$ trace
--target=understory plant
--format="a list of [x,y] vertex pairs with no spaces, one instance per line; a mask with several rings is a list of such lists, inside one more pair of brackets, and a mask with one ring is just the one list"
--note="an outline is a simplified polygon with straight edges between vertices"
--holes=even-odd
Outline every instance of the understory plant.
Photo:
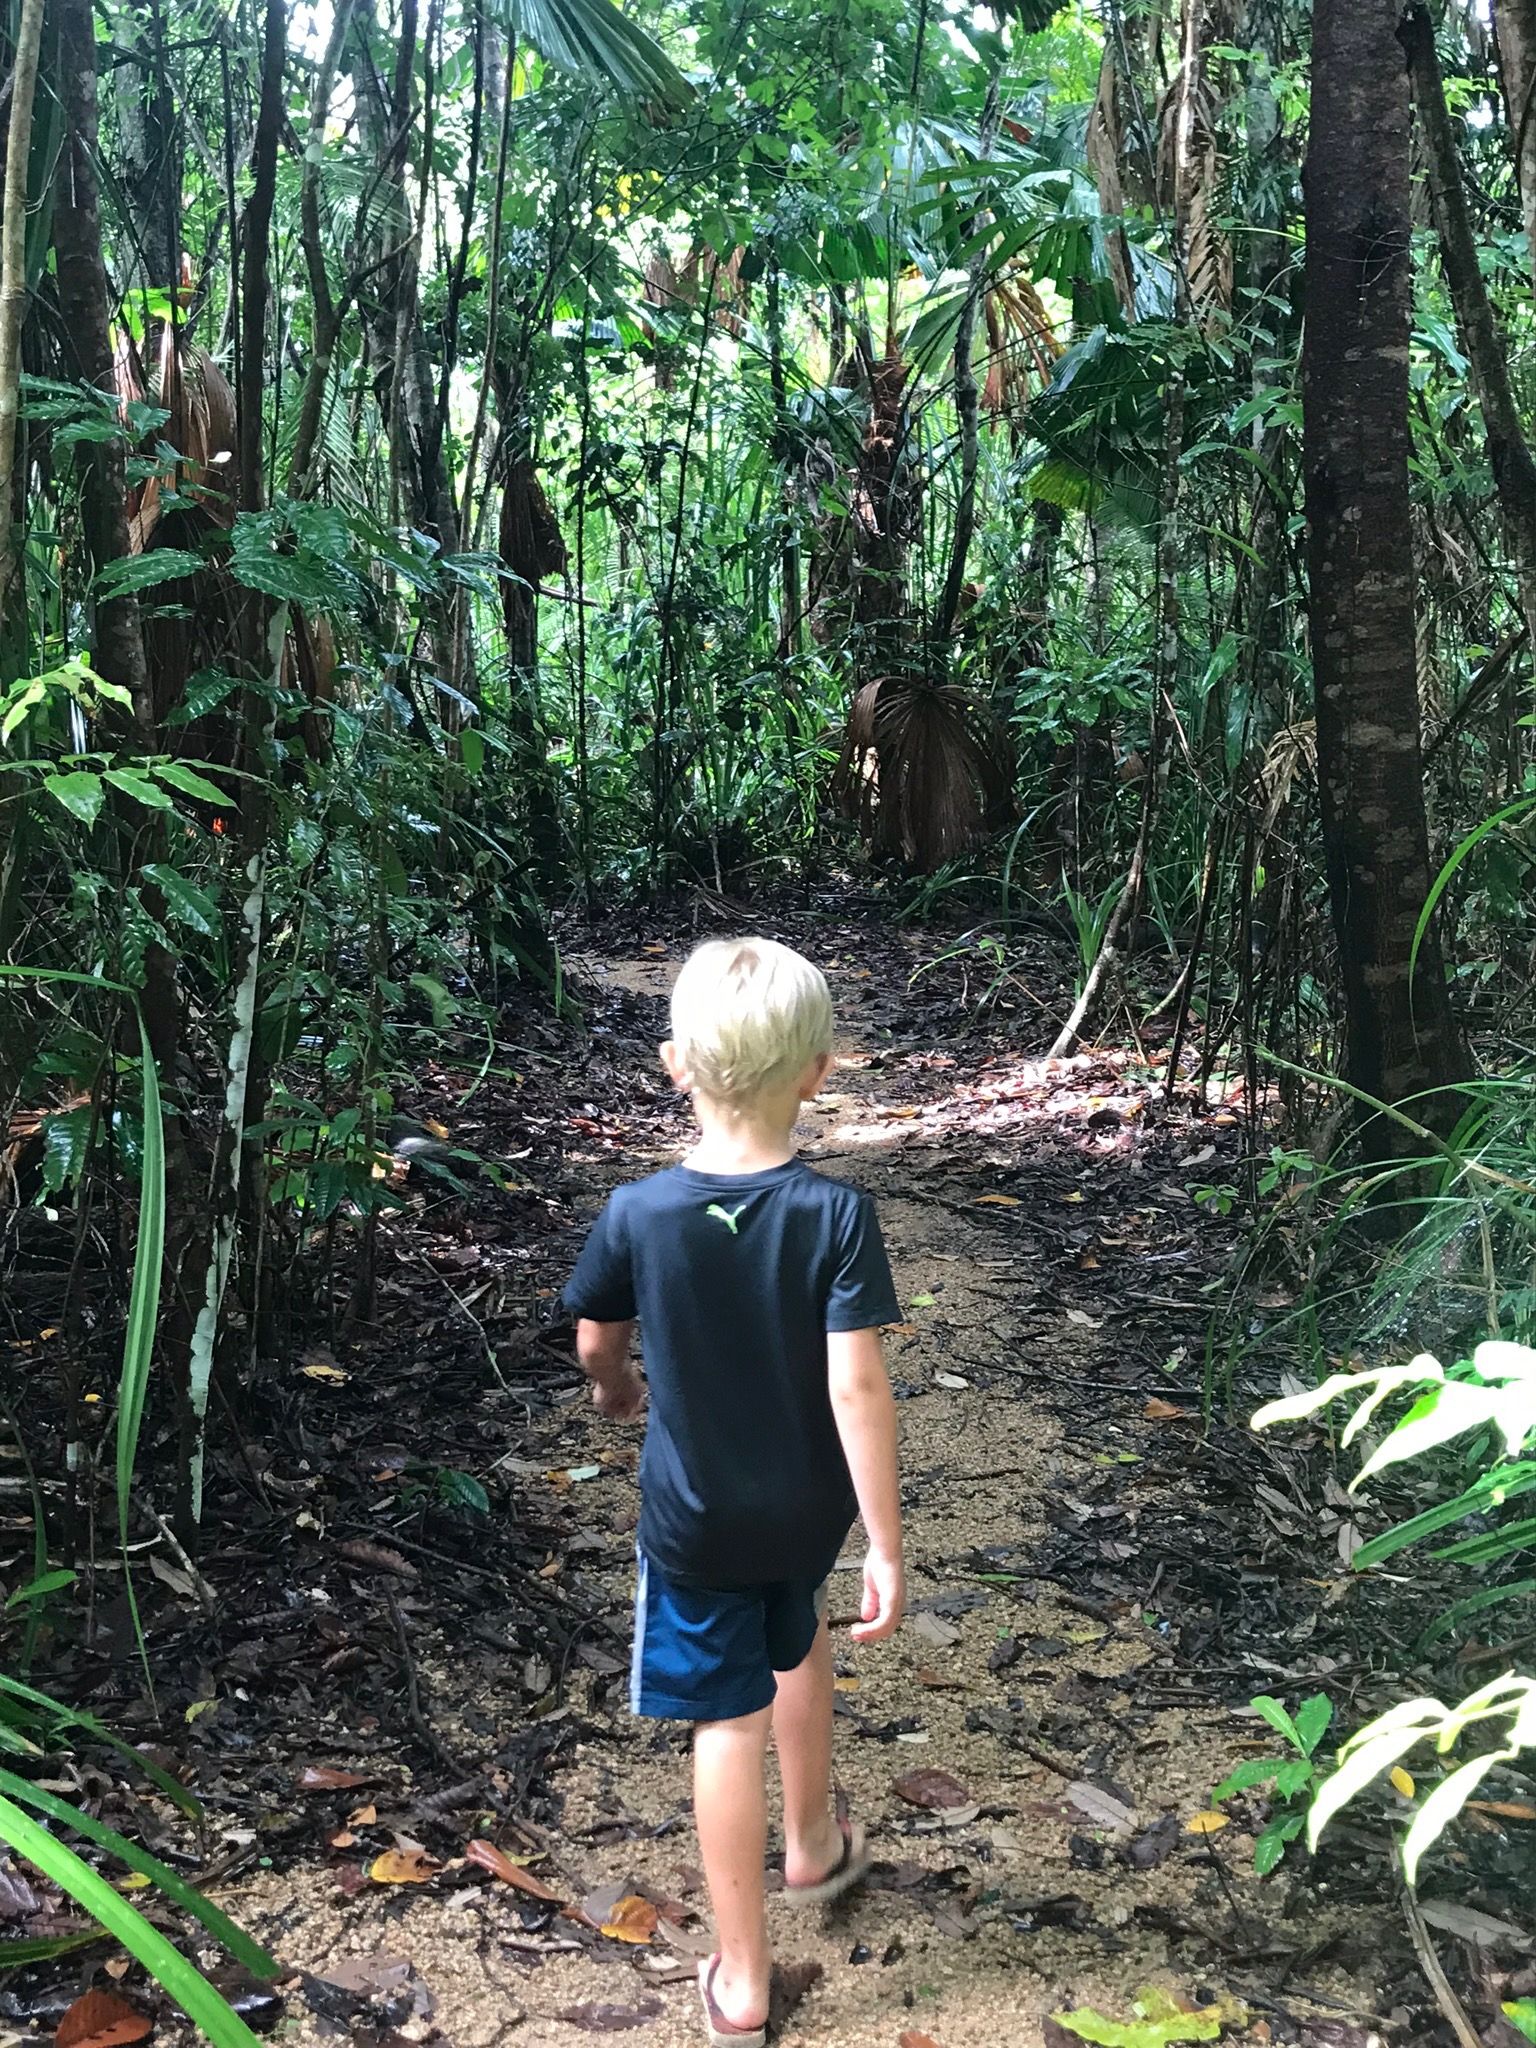
[[1220,1804],[1242,1792],[1272,1785],[1276,1809],[1255,1841],[1254,1866],[1259,1875],[1266,1875],[1279,1865],[1287,1849],[1307,1824],[1309,1804],[1318,1784],[1319,1769],[1315,1756],[1333,1718],[1333,1705],[1327,1695],[1318,1692],[1302,1703],[1293,1717],[1280,1700],[1264,1694],[1253,1699],[1250,1707],[1284,1740],[1291,1752],[1289,1756],[1249,1759],[1240,1764],[1212,1794],[1213,1804]]
[[[1467,1464],[1484,1468],[1449,1499],[1393,1526],[1364,1544],[1354,1556],[1359,1570],[1472,1519],[1481,1525],[1431,1550],[1436,1559],[1486,1570],[1522,1557],[1536,1547],[1536,1518],[1520,1516],[1495,1521],[1512,1501],[1536,1488],[1536,1350],[1523,1344],[1491,1339],[1449,1371],[1427,1352],[1402,1365],[1333,1374],[1315,1389],[1266,1404],[1251,1419],[1255,1430],[1308,1419],[1339,1401],[1356,1401],[1340,1440],[1348,1448],[1393,1398],[1408,1395],[1411,1404],[1365,1459],[1349,1488],[1354,1494],[1372,1477],[1402,1463],[1438,1456],[1465,1439]],[[1326,1825],[1385,1771],[1397,1772],[1411,1751],[1428,1742],[1449,1767],[1417,1806],[1400,1850],[1404,1875],[1414,1884],[1422,1859],[1495,1767],[1521,1763],[1536,1752],[1536,1681],[1509,1670],[1452,1706],[1426,1695],[1403,1701],[1356,1732],[1339,1748],[1336,1770],[1318,1785],[1305,1821],[1309,1846],[1315,1847]],[[1473,1616],[1536,1591],[1536,1577],[1516,1572],[1457,1600],[1424,1631],[1414,1648],[1420,1654]],[[1492,1741],[1468,1755],[1465,1739],[1490,1736]]]

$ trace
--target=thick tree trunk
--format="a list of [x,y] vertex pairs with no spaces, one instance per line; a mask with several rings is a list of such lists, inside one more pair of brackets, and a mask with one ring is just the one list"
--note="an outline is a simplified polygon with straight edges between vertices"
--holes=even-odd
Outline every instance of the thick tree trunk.
[[1536,271],[1536,0],[1493,0],[1493,18],[1496,32],[1507,122],[1511,136],[1526,234],[1534,275]]
[[[1412,973],[1414,938],[1431,882],[1415,660],[1414,584],[1409,487],[1410,194],[1408,81],[1397,35],[1399,0],[1316,0],[1306,198],[1305,466],[1319,781],[1327,869],[1346,1000],[1348,1079],[1370,1095],[1393,1103],[1455,1082],[1466,1071],[1434,932],[1428,934]],[[1378,1156],[1395,1150],[1393,1126],[1379,1117],[1366,1126],[1366,1142]],[[1454,1098],[1442,1098],[1442,1122]]]
[[1436,47],[1433,21],[1426,6],[1415,3],[1405,15],[1400,32],[1407,55],[1427,164],[1435,222],[1461,339],[1470,363],[1470,379],[1482,416],[1487,448],[1520,592],[1520,605],[1528,630],[1536,631],[1536,462],[1525,439],[1511,379],[1507,347],[1484,280]]
[[25,252],[27,182],[34,101],[43,26],[43,0],[23,0],[12,74],[3,199],[0,215],[0,628],[5,620],[8,595],[19,557],[11,518],[17,495],[13,483],[19,407],[22,332],[27,304]]

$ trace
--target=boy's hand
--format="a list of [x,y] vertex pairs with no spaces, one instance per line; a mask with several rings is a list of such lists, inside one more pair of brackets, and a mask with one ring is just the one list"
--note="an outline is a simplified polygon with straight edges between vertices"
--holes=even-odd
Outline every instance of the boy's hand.
[[619,1374],[593,1382],[593,1403],[599,1414],[610,1420],[624,1422],[636,1420],[645,1406],[645,1384],[634,1368],[626,1364]]
[[851,1627],[851,1635],[860,1642],[874,1642],[886,1639],[895,1633],[904,1616],[906,1604],[905,1574],[902,1557],[871,1549],[864,1564],[862,1619]]

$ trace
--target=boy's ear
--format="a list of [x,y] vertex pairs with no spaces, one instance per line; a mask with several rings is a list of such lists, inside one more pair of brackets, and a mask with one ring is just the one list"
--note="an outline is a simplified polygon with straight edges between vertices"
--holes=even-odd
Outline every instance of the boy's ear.
[[681,1050],[674,1041],[668,1040],[661,1043],[658,1048],[659,1057],[675,1089],[686,1094],[691,1089],[692,1083]]
[[833,1064],[833,1055],[829,1053],[818,1054],[808,1067],[801,1083],[801,1100],[809,1100],[817,1093],[825,1082]]

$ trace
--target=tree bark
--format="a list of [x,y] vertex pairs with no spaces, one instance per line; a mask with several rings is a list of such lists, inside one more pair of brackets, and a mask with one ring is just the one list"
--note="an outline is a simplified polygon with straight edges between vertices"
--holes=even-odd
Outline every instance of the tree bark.
[[[1310,134],[1307,159],[1306,332],[1303,367],[1306,500],[1320,801],[1328,878],[1345,994],[1348,1079],[1360,1090],[1390,1103],[1453,1084],[1467,1071],[1433,928],[1413,964],[1414,938],[1431,882],[1415,657],[1414,584],[1409,485],[1410,194],[1408,81],[1397,35],[1399,0],[1315,0]],[[1377,1116],[1363,1130],[1368,1151],[1383,1158],[1398,1149],[1393,1125]],[[1454,1096],[1440,1096],[1437,1122],[1454,1111]]]
[[1536,464],[1524,435],[1509,369],[1509,356],[1478,260],[1478,248],[1445,93],[1431,16],[1423,4],[1414,4],[1405,14],[1399,34],[1406,50],[1425,153],[1436,228],[1461,340],[1469,361],[1470,379],[1482,416],[1487,449],[1520,593],[1520,607],[1528,629],[1536,632]]
[[1498,48],[1503,92],[1533,275],[1536,275],[1536,0],[1493,0],[1492,12]]
[[0,232],[0,629],[5,621],[7,599],[19,559],[11,516],[17,499],[13,483],[18,422],[22,332],[27,308],[25,249],[27,184],[33,112],[43,24],[43,0],[23,0],[11,81],[11,99]]

